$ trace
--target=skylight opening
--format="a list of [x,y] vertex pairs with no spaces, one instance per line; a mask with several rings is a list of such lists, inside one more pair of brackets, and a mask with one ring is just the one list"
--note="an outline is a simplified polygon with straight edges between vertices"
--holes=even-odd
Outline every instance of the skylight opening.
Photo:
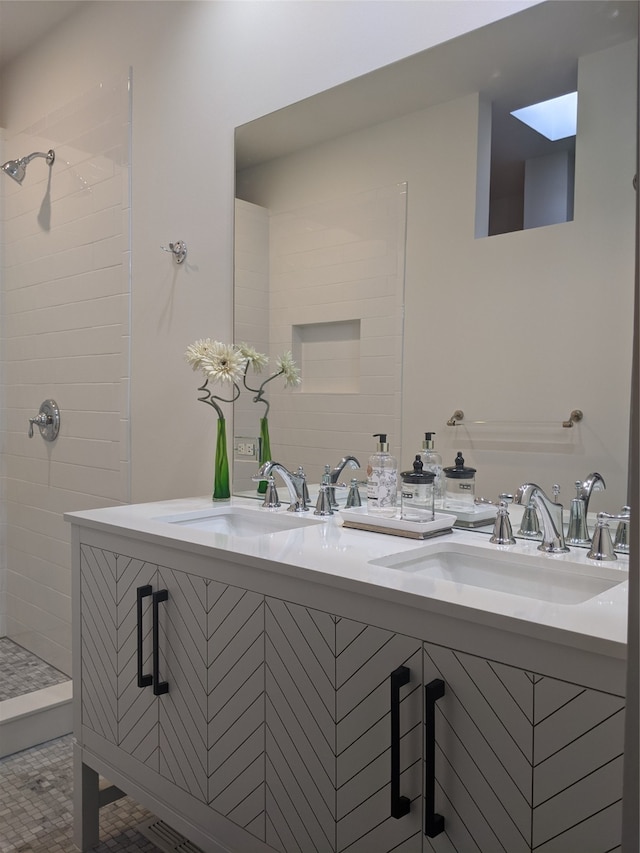
[[511,112],[513,116],[550,140],[555,141],[576,135],[577,125],[577,91],[565,95],[531,105]]

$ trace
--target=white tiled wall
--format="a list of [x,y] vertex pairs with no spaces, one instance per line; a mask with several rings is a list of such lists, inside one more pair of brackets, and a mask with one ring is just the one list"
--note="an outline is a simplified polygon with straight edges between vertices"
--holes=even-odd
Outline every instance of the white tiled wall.
[[[5,547],[6,539],[6,533],[4,491],[4,431],[0,429],[0,637],[6,635],[6,553]],[[2,292],[2,281],[4,262],[4,194],[5,186],[4,182],[0,182],[0,296]],[[2,359],[0,359],[0,419],[4,410],[4,382],[3,377],[4,373]],[[0,127],[0,162],[4,163],[6,159],[5,154],[5,131]],[[1,324],[4,307],[0,298],[0,324]]]
[[[277,378],[268,386],[270,438],[273,457],[295,471],[302,464],[310,484],[319,482],[325,464],[335,465],[344,454],[356,455],[363,467],[376,445],[373,433],[387,433],[393,450],[398,453],[400,441],[400,400],[402,345],[406,185],[398,184],[269,215],[270,294],[268,298],[268,338],[269,370],[273,372],[278,355],[291,350],[303,376],[300,388],[286,390],[283,378]],[[244,286],[241,259],[249,256],[247,229],[236,230],[236,327],[239,340],[254,334],[263,340],[265,331],[250,324],[246,306],[254,303]],[[251,409],[244,401],[241,420],[236,406],[235,435],[242,434]],[[233,487],[238,490],[251,487],[237,476]],[[239,201],[236,211],[254,207]],[[262,409],[253,418],[259,419]]]
[[[2,473],[6,528],[3,540],[6,557],[6,634],[65,672],[70,672],[70,532],[62,512],[126,502],[129,498],[128,384],[129,378],[129,194],[130,86],[126,76],[105,82],[74,101],[49,112],[22,133],[6,140],[3,153],[12,157],[53,148],[57,155],[51,171],[42,158],[31,161],[22,187],[4,177],[4,232],[2,263]],[[54,443],[44,441],[36,428],[33,439],[27,436],[28,418],[37,414],[42,400],[55,398],[61,413],[61,430]]]
[[[268,313],[269,309],[269,213],[264,208],[236,199],[235,211],[235,339],[237,343],[246,343],[265,354],[269,351]],[[259,422],[265,411],[265,405],[251,403],[252,395],[245,390],[235,405],[233,415],[234,435],[249,438],[259,438]],[[257,485],[250,480],[257,469],[257,461],[250,459],[236,458],[233,467],[233,491],[250,490],[255,491]],[[262,380],[267,378],[269,367],[262,376],[250,374],[248,381],[251,387],[257,388]]]

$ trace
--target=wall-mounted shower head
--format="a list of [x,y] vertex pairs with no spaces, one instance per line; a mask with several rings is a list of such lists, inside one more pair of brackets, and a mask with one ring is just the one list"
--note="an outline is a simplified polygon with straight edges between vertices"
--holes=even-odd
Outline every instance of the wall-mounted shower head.
[[51,148],[47,153],[39,152],[34,152],[24,157],[14,160],[10,160],[4,163],[1,168],[4,172],[17,182],[21,184],[26,174],[26,167],[31,160],[38,157],[45,158],[48,165],[51,166],[55,159],[55,153]]

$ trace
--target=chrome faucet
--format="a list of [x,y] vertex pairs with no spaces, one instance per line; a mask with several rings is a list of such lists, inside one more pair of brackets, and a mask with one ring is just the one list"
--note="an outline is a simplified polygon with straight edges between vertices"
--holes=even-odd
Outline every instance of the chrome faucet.
[[563,509],[562,504],[551,501],[541,488],[536,483],[526,483],[518,488],[514,497],[514,502],[526,506],[531,502],[538,511],[543,527],[542,543],[538,546],[538,550],[550,553],[562,553],[570,550],[565,543],[563,525]]
[[261,467],[256,475],[251,478],[255,482],[259,482],[263,480],[269,480],[274,471],[278,473],[287,487],[289,493],[290,503],[287,511],[294,512],[304,512],[310,510],[305,499],[304,489],[306,484],[304,474],[292,473],[285,466],[280,463],[272,461],[267,461]]
[[357,469],[361,467],[357,457],[350,455],[345,455],[333,469],[327,471],[328,465],[324,471],[329,474],[330,489],[329,490],[329,500],[332,507],[337,509],[338,505],[336,497],[335,485],[338,483],[338,479],[344,468],[348,466],[353,469]]
[[585,507],[585,516],[588,512],[589,502],[593,491],[602,491],[607,487],[602,476],[597,472],[592,472],[578,488],[578,492],[577,496],[584,501]]
[[336,484],[340,475],[345,467],[348,465],[351,469],[356,469],[361,467],[357,458],[351,455],[348,455],[343,457],[337,465],[330,471],[330,481],[332,484]]
[[593,472],[586,478],[584,482],[576,481],[576,497],[571,501],[568,531],[567,535],[568,541],[572,544],[586,545],[592,543],[588,532],[587,517],[590,499],[592,492],[605,490],[606,486],[604,479],[598,472]]

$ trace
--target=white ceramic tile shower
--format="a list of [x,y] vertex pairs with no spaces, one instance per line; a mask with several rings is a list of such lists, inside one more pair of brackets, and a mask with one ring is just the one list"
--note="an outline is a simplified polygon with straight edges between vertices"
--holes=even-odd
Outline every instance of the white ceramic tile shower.
[[[129,476],[121,476],[129,462],[129,430],[120,426],[129,420],[128,384],[129,242],[129,96],[126,78],[105,81],[69,103],[59,105],[4,143],[3,153],[55,149],[56,159],[50,171],[40,160],[33,162],[21,187],[5,181],[3,263],[4,414],[6,426],[4,440],[7,564],[4,574],[6,586],[6,633],[64,671],[70,672],[70,560],[69,531],[61,520],[62,511],[129,500]],[[41,401],[53,397],[61,408],[61,431],[53,446],[44,442],[36,431],[33,440],[27,437],[28,417],[37,414]]]

